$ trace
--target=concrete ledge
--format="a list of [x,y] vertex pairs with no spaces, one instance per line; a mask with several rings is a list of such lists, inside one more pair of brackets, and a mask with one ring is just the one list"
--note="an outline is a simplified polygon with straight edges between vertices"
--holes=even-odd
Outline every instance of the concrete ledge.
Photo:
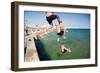
[[34,38],[33,40],[33,35],[28,35],[26,36],[25,37],[25,41],[24,41],[26,49],[25,58],[25,62],[38,61],[39,61],[39,58],[38,53],[36,48]]

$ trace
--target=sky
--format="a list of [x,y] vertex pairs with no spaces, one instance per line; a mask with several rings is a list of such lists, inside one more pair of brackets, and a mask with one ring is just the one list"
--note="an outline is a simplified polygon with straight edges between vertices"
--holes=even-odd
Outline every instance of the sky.
[[[76,13],[69,13],[65,12],[67,13],[61,12],[55,12],[54,14],[59,16],[61,20],[62,20],[65,27],[72,28],[81,28],[86,29],[90,28],[90,14]],[[41,11],[24,11],[24,22],[26,26],[27,24],[30,25],[45,25],[49,23],[46,21],[46,17],[45,12]]]

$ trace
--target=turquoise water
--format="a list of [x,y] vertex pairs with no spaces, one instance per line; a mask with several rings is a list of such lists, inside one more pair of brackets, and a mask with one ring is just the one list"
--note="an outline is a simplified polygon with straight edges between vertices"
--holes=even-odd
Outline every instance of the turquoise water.
[[[41,39],[36,40],[36,46],[38,51],[39,57],[41,61],[46,60],[62,60],[66,59],[64,60],[69,59],[85,59],[90,58],[90,29],[68,29],[68,32],[66,32],[66,39],[62,39],[64,38],[62,36],[59,43],[58,41],[57,43],[57,37],[58,37],[56,33],[57,32],[51,32],[48,36],[44,36],[46,37]],[[60,42],[64,42],[66,47],[71,49],[72,51],[71,53],[65,52],[66,53],[61,53],[60,46],[61,43]]]

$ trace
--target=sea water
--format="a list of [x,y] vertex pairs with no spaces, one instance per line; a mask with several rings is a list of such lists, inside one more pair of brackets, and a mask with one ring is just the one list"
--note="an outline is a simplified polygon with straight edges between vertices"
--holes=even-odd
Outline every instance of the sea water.
[[[46,60],[60,60],[75,59],[85,59],[90,58],[90,29],[68,29],[68,33],[67,31],[65,35],[66,38],[60,37],[63,38],[58,40],[60,41],[57,41],[58,36],[56,32],[54,31],[49,34],[43,38],[40,39],[36,41],[37,50],[38,50],[39,57],[41,61]],[[70,48],[72,52],[69,53],[69,52],[62,53],[60,47],[61,43],[59,42],[64,42],[64,44],[66,48]]]

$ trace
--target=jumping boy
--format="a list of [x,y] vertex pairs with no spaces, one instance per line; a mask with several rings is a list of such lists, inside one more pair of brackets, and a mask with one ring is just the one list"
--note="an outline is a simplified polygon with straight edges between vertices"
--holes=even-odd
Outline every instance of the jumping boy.
[[[53,25],[53,21],[56,19],[57,20],[56,24],[55,24],[58,37],[57,41],[59,41],[59,37],[60,39],[63,35],[64,36],[65,32],[64,26],[62,22],[63,21],[61,21],[59,16],[54,14],[53,12],[46,12],[46,19],[51,26],[51,28],[52,28],[54,24]],[[66,52],[64,51],[71,52],[71,49],[70,48],[66,48],[63,42],[60,44],[61,53],[62,51],[62,53]],[[64,38],[65,38],[66,37],[64,37]]]
[[[59,16],[54,14],[54,12],[51,12],[49,11],[44,13],[46,13],[46,19],[47,21],[51,27],[52,29],[53,25],[57,26],[56,27],[57,35],[60,35],[58,36],[63,35],[65,34],[65,32],[64,26],[62,22],[63,21],[61,21]],[[53,22],[53,21],[56,21],[55,25]],[[56,40],[59,41],[59,38]],[[64,36],[64,38],[65,38],[65,37]]]

